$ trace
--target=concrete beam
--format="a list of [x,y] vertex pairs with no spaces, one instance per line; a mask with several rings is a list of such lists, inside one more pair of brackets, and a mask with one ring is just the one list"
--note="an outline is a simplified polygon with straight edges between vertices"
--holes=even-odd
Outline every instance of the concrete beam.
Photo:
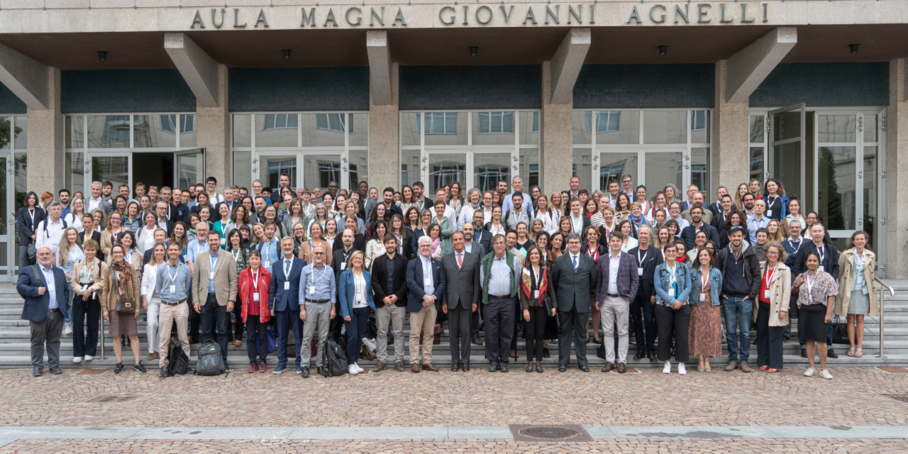
[[728,59],[728,86],[726,92],[726,101],[730,103],[739,103],[748,101],[749,97],[797,43],[797,27],[778,27],[773,30],[738,52]]
[[591,44],[591,28],[571,28],[551,60],[551,104],[566,104],[571,99],[573,88]]
[[387,31],[381,30],[379,31],[367,31],[366,41],[372,92],[372,100],[374,105],[389,105],[393,104],[392,93],[391,63],[387,35]]
[[164,48],[191,89],[201,107],[218,107],[218,99],[219,75],[218,64],[202,49],[184,33],[165,33],[164,42]]
[[50,108],[49,104],[48,81],[49,68],[38,62],[0,43],[0,81],[31,109],[45,110]]

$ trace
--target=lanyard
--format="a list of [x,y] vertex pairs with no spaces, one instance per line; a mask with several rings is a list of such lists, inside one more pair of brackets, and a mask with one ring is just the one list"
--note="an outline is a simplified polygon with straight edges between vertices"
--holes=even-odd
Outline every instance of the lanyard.
[[767,196],[767,208],[770,209],[771,209],[775,202],[779,200],[779,196],[773,197],[775,198]]
[[310,287],[313,287],[321,281],[325,274],[325,267],[322,267],[322,271],[320,276],[316,280],[314,277],[314,272],[316,267],[313,264],[310,270],[310,278],[313,282],[310,283]]
[[703,277],[701,279],[701,292],[705,289],[708,284],[709,280],[709,274],[707,273],[703,273]]
[[210,266],[208,271],[213,272],[215,267],[216,267],[218,256],[216,255],[211,255],[210,253],[209,258]]
[[808,274],[805,274],[805,280],[807,284],[808,293],[808,297],[811,304],[813,303],[813,299],[812,290],[815,279],[813,282],[810,278]]
[[[168,272],[168,276],[173,284],[175,284],[175,280],[178,274],[179,273],[171,273],[169,270]],[[172,264],[170,267],[171,270],[175,268]]]
[[820,262],[821,266],[824,262],[825,258],[825,246],[817,248],[816,247],[820,260]]
[[599,254],[598,247],[596,246],[592,246],[588,244],[588,256],[594,259],[594,262],[598,263]]
[[793,247],[796,244],[796,247],[794,247],[795,252],[798,252],[802,243],[803,239],[799,237],[798,241],[796,243],[792,240],[789,240]]
[[638,260],[638,263],[641,267],[648,254],[648,250],[644,253],[642,259],[640,256],[640,251],[638,248],[637,256]]
[[768,268],[764,274],[764,278],[766,283],[767,288],[769,288],[770,284],[775,273],[778,267],[778,263],[771,271]]
[[253,278],[253,284],[256,292],[258,292],[258,278],[260,274],[260,271],[256,272],[257,273],[252,274]]

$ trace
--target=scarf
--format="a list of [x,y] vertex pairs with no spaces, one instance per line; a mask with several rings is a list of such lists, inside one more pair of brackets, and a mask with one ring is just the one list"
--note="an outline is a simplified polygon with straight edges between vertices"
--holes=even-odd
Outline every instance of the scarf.
[[127,293],[125,291],[126,287],[125,282],[132,278],[131,277],[132,270],[128,263],[124,261],[121,263],[113,262],[110,266],[111,272],[116,273],[114,277],[117,287],[117,292],[121,297]]
[[435,253],[441,242],[441,238],[439,236],[438,238],[434,239],[432,243],[432,253]]

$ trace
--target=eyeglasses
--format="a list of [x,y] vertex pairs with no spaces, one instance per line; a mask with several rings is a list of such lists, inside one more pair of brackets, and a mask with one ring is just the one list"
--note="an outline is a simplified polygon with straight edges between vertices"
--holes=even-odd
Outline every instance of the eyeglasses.
[[419,245],[419,248],[427,248],[431,247],[431,245]]
[[767,251],[766,254],[769,255],[778,255],[780,254],[776,251]]
[[325,255],[325,253],[323,252],[314,252],[313,255]]

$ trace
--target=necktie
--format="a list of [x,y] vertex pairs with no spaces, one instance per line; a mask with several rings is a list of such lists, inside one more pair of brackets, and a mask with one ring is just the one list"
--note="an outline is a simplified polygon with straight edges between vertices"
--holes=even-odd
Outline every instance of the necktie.
[[285,275],[289,276],[290,271],[291,267],[291,261],[287,260],[285,260]]
[[458,264],[458,268],[461,269],[462,267],[462,254],[460,253],[457,254]]
[[572,257],[573,261],[573,266],[575,274],[577,271],[577,256],[573,255]]

